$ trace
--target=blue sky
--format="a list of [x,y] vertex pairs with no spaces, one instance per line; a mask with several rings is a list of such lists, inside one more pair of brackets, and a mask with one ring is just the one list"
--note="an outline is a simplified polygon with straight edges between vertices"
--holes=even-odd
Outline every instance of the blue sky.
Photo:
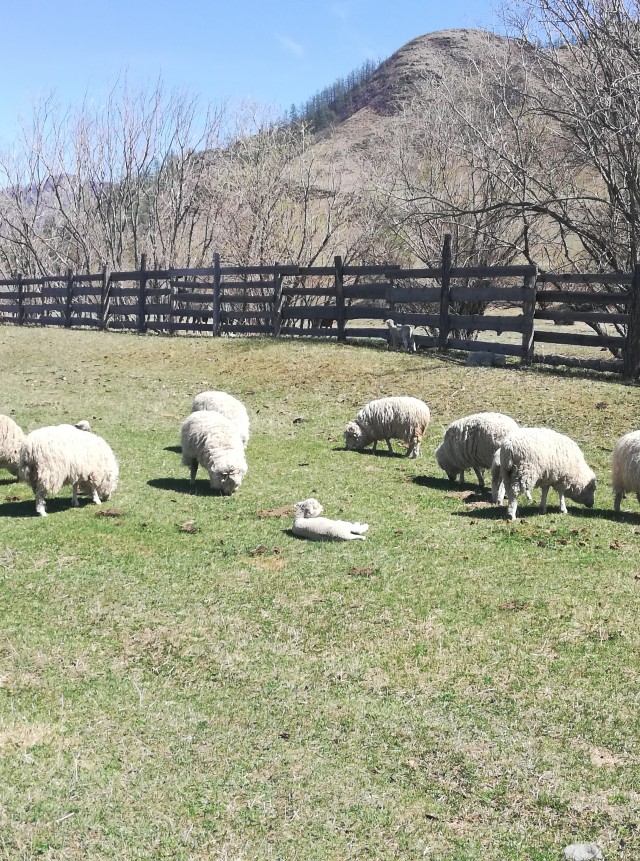
[[499,19],[493,15],[491,0],[453,0],[434,2],[419,0],[233,0],[224,3],[200,0],[29,0],[4,0],[1,6],[3,13],[3,45],[0,57],[0,140],[12,139],[19,117],[29,117],[33,103],[53,91],[62,105],[81,103],[84,97],[99,99],[125,71],[130,84],[149,84],[161,77],[167,88],[185,89],[215,103],[248,99],[285,109],[304,100],[369,59],[380,61],[418,35],[448,28],[482,26],[500,31]]

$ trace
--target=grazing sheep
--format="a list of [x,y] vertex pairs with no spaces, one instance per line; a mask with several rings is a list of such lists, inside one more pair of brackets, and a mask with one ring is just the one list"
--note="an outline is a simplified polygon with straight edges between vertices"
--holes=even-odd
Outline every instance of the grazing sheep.
[[611,465],[614,496],[614,512],[619,512],[622,499],[625,498],[627,492],[635,493],[640,503],[640,431],[633,431],[621,437],[615,445],[612,455]]
[[321,504],[313,497],[295,504],[296,515],[291,528],[295,535],[313,540],[365,540],[365,533],[369,527],[367,523],[351,522],[340,520],[334,520],[320,516],[324,510]]
[[248,469],[241,436],[234,423],[217,411],[209,410],[201,410],[191,413],[181,427],[182,463],[190,468],[190,484],[194,485],[199,464],[208,472],[212,489],[220,491],[225,495],[231,495],[240,485]]
[[597,481],[593,472],[587,464],[579,446],[567,436],[546,428],[522,428],[509,435],[502,443],[500,449],[501,474],[508,497],[508,519],[515,521],[518,495],[539,486],[542,490],[540,513],[545,514],[549,487],[553,487],[559,495],[560,513],[566,513],[565,496],[588,507],[593,507]]
[[25,437],[24,432],[12,418],[4,414],[0,414],[0,469],[7,469],[13,476],[18,476],[18,471],[20,456],[20,449]]
[[414,326],[407,324],[398,325],[391,319],[384,321],[389,330],[390,341],[389,342],[389,350],[398,351],[401,349],[407,352],[416,352],[416,346],[414,336]]
[[344,431],[346,449],[363,451],[371,442],[375,453],[378,441],[385,440],[390,452],[392,452],[391,439],[399,439],[408,445],[408,458],[417,458],[420,453],[420,443],[430,421],[430,412],[428,406],[422,401],[414,397],[397,396],[378,399],[371,401],[360,410],[353,421],[348,422]]
[[206,410],[218,412],[234,423],[241,437],[243,445],[246,449],[249,440],[250,432],[249,416],[243,403],[231,395],[223,391],[204,391],[195,396],[192,403],[192,412]]
[[[494,455],[491,466],[492,494],[492,502],[502,505],[505,494],[505,488],[501,473],[500,449],[497,449]],[[530,490],[526,489],[524,492],[528,501],[532,501],[532,496]]]
[[495,453],[499,448],[503,439],[518,428],[518,424],[509,416],[492,412],[481,412],[456,420],[449,425],[445,432],[443,441],[435,452],[435,458],[439,466],[453,482],[459,474],[461,483],[464,482],[464,471],[472,467],[477,477],[480,489],[484,488],[484,470],[491,468]]
[[29,484],[35,495],[37,515],[47,516],[45,497],[55,495],[63,485],[72,485],[72,506],[78,507],[78,493],[89,494],[96,505],[110,497],[117,487],[119,468],[113,452],[104,439],[97,435],[66,424],[36,429],[26,436],[20,451],[19,478]]

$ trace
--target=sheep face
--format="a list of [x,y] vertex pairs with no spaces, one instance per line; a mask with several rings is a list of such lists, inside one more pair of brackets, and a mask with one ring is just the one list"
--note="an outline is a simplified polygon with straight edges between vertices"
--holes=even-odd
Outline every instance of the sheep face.
[[296,516],[304,519],[314,518],[320,516],[324,510],[322,505],[315,498],[309,498],[309,499],[296,503],[295,506]]
[[236,468],[227,471],[217,472],[210,473],[210,484],[212,489],[220,491],[224,495],[231,496],[241,484],[246,471]]
[[435,451],[434,455],[439,467],[446,473],[450,481],[455,482],[457,476],[460,471],[459,467],[455,464],[452,461],[447,455],[444,445],[440,445]]
[[589,508],[593,507],[595,500],[595,494],[597,487],[597,480],[594,476],[585,486],[580,489],[572,488],[567,488],[566,495],[572,500]]
[[368,441],[365,436],[361,427],[354,421],[349,421],[344,430],[345,445],[348,450],[362,450],[367,445]]

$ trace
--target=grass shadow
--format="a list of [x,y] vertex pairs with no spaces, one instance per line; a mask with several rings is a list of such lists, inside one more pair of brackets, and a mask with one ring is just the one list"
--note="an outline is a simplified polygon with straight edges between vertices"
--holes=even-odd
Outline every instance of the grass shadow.
[[152,479],[147,482],[148,486],[158,489],[178,493],[190,495],[222,495],[221,493],[212,489],[208,480],[204,479],[200,480],[196,480],[195,486],[191,485],[189,478],[172,478],[168,477]]
[[6,478],[0,478],[0,486],[4,486],[15,485],[19,484],[19,483],[15,477],[10,477]]
[[182,447],[180,446],[167,446],[162,450],[179,454],[183,453],[182,452]]

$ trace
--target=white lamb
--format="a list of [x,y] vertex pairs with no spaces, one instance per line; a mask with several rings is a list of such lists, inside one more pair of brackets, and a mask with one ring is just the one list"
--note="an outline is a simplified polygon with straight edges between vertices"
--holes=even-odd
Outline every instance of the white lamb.
[[622,499],[625,498],[627,492],[635,493],[640,503],[640,431],[633,431],[621,437],[615,445],[612,455],[611,465],[614,496],[614,511],[619,512]]
[[25,438],[25,434],[16,422],[8,415],[0,414],[0,469],[7,469],[12,475],[17,476],[19,464],[21,446]]
[[110,498],[118,484],[119,468],[113,452],[104,439],[89,431],[79,429],[71,425],[65,424],[35,429],[26,436],[20,451],[19,478],[29,484],[35,495],[37,515],[46,516],[46,497],[54,495],[65,485],[72,485],[72,506],[78,507],[78,493],[91,495],[93,503],[98,504]]
[[480,412],[454,421],[447,428],[442,442],[435,452],[435,458],[439,466],[448,476],[451,481],[455,481],[458,476],[463,484],[465,470],[472,468],[476,475],[480,489],[484,489],[484,469],[491,469],[494,456],[504,438],[518,428],[518,424],[509,416],[493,412]]
[[206,410],[218,412],[235,424],[245,448],[248,444],[250,433],[250,425],[248,413],[243,403],[233,396],[223,391],[204,391],[195,396],[192,403],[192,412]]
[[545,513],[549,487],[553,487],[559,495],[560,513],[566,513],[565,496],[588,507],[593,507],[597,481],[595,475],[587,464],[579,446],[567,436],[546,428],[522,428],[509,435],[502,443],[500,449],[501,474],[508,497],[508,519],[515,521],[518,495],[539,486],[542,490],[540,512]]
[[397,396],[377,399],[368,403],[359,411],[354,420],[347,423],[344,432],[346,448],[350,450],[362,450],[372,443],[375,454],[378,441],[385,440],[390,452],[393,452],[391,438],[401,440],[408,445],[408,458],[415,458],[419,457],[421,440],[428,427],[430,420],[429,407],[422,401],[414,397]]
[[199,464],[208,471],[211,488],[230,496],[240,485],[248,470],[242,439],[235,424],[219,412],[208,410],[193,411],[183,423],[181,427],[182,462],[190,468],[190,483],[194,486]]
[[320,516],[324,510],[321,504],[313,497],[295,504],[296,515],[291,528],[295,535],[313,540],[365,540],[365,533],[370,527],[365,523],[335,520]]
[[386,319],[385,324],[389,330],[390,341],[389,342],[389,349],[393,351],[398,351],[402,349],[406,352],[416,352],[416,347],[414,333],[414,327],[409,324],[404,324],[398,325],[391,319]]

